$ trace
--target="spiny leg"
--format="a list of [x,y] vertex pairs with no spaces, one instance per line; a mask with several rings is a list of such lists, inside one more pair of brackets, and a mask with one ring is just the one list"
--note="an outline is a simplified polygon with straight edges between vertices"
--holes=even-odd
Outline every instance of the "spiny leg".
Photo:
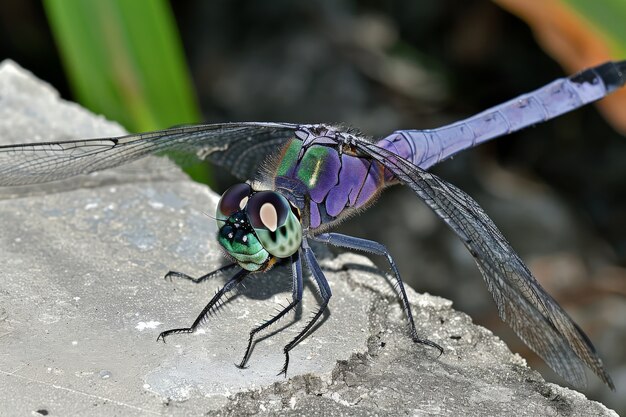
[[302,299],[303,289],[303,285],[302,266],[299,252],[297,252],[291,256],[293,284],[292,285],[292,302],[287,306],[282,309],[279,313],[260,325],[252,329],[250,333],[247,347],[242,360],[238,366],[240,368],[244,368],[250,356],[254,338],[257,333],[272,325],[298,305]]
[[219,274],[236,267],[239,265],[236,263],[231,263],[219,268],[219,269],[213,271],[200,277],[196,278],[183,273],[175,271],[170,271],[165,275],[165,279],[173,280],[173,278],[183,278],[191,281],[195,283],[200,283]]
[[365,252],[386,257],[392,269],[396,282],[396,287],[402,302],[404,310],[409,322],[410,327],[411,337],[414,342],[430,346],[439,350],[440,354],[443,354],[443,348],[439,345],[427,339],[423,339],[418,336],[415,325],[414,320],[404,285],[394,260],[384,245],[374,241],[355,237],[336,233],[324,233],[312,238],[320,242],[336,246]]
[[303,252],[308,266],[318,286],[322,301],[320,307],[303,329],[298,335],[283,348],[285,359],[284,365],[279,374],[283,374],[286,376],[289,360],[289,352],[296,344],[300,342],[315,324],[319,318],[324,312],[332,295],[331,290],[325,277],[319,266],[311,249],[306,239],[303,239],[301,249]]
[[193,333],[197,327],[206,317],[217,304],[222,297],[237,286],[250,272],[241,268],[222,288],[220,288],[210,301],[204,308],[190,327],[172,329],[161,332],[157,339],[158,342],[159,338],[165,342],[165,337],[166,337],[172,334],[185,333]]

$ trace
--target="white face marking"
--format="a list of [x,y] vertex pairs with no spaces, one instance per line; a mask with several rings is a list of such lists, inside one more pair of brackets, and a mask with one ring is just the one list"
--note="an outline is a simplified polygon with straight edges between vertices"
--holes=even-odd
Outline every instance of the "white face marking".
[[264,226],[268,229],[273,232],[277,229],[277,213],[275,208],[272,204],[268,203],[264,203],[261,207],[259,213],[260,219]]
[[242,209],[243,210],[247,204],[249,197],[247,196],[240,201],[239,205],[240,209]]

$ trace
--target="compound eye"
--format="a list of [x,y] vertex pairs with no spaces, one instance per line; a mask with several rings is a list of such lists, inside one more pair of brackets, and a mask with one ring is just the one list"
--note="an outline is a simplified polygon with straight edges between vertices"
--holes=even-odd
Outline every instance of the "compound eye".
[[289,204],[283,196],[273,191],[258,192],[251,196],[248,202],[246,210],[250,222],[253,228],[258,229],[265,229],[274,232],[279,227],[284,225],[290,210]]
[[227,189],[223,194],[218,204],[218,213],[221,213],[225,218],[229,217],[238,211],[243,209],[248,202],[249,197],[252,192],[250,185],[245,183],[239,183],[241,184],[236,184]]

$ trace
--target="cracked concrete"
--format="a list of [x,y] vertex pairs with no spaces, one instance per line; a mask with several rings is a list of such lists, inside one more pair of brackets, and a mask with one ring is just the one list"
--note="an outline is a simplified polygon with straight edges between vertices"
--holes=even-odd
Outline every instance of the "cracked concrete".
[[[149,159],[129,167],[40,187],[0,188],[0,389],[3,393],[0,415],[111,415],[238,415],[254,413],[289,415],[512,415],[617,415],[574,391],[547,383],[486,329],[472,325],[469,317],[452,309],[450,301],[408,290],[420,334],[443,346],[445,353],[413,344],[407,334],[405,317],[391,285],[367,258],[348,253],[334,258],[322,247],[314,247],[333,290],[329,314],[318,328],[292,351],[288,379],[276,375],[283,363],[282,348],[303,325],[303,321],[317,306],[315,289],[307,283],[302,309],[277,324],[277,332],[257,343],[246,370],[232,365],[241,359],[250,327],[267,317],[290,296],[290,276],[285,267],[250,278],[239,293],[196,334],[169,337],[166,344],[156,342],[156,336],[166,328],[189,325],[225,277],[200,285],[182,281],[168,282],[161,277],[171,269],[199,276],[219,266],[222,261],[214,236],[216,224],[203,213],[212,213],[218,197],[165,163]],[[120,127],[60,99],[54,90],[11,62],[0,65],[0,144],[122,134]]]

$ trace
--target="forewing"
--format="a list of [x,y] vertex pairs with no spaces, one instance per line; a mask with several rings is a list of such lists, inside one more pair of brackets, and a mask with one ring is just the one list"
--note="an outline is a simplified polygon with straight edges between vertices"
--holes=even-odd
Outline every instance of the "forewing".
[[586,386],[585,363],[613,390],[613,384],[588,338],[549,294],[539,284],[528,269],[481,207],[468,195],[452,185],[412,164],[406,160],[386,150],[369,143],[358,141],[355,145],[357,149],[381,163],[403,182],[412,188],[437,215],[441,217],[462,240],[474,258],[496,302],[500,316],[528,346],[546,361],[551,368],[569,382],[578,387]]
[[85,174],[123,165],[149,155],[158,155],[171,151],[178,157],[191,157],[212,162],[227,169],[238,178],[245,180],[253,176],[267,155],[277,152],[284,143],[293,136],[299,125],[282,123],[259,123],[230,123],[187,126],[114,138],[105,138],[46,143],[19,144],[0,147],[0,186],[24,185],[54,181],[81,174]]

